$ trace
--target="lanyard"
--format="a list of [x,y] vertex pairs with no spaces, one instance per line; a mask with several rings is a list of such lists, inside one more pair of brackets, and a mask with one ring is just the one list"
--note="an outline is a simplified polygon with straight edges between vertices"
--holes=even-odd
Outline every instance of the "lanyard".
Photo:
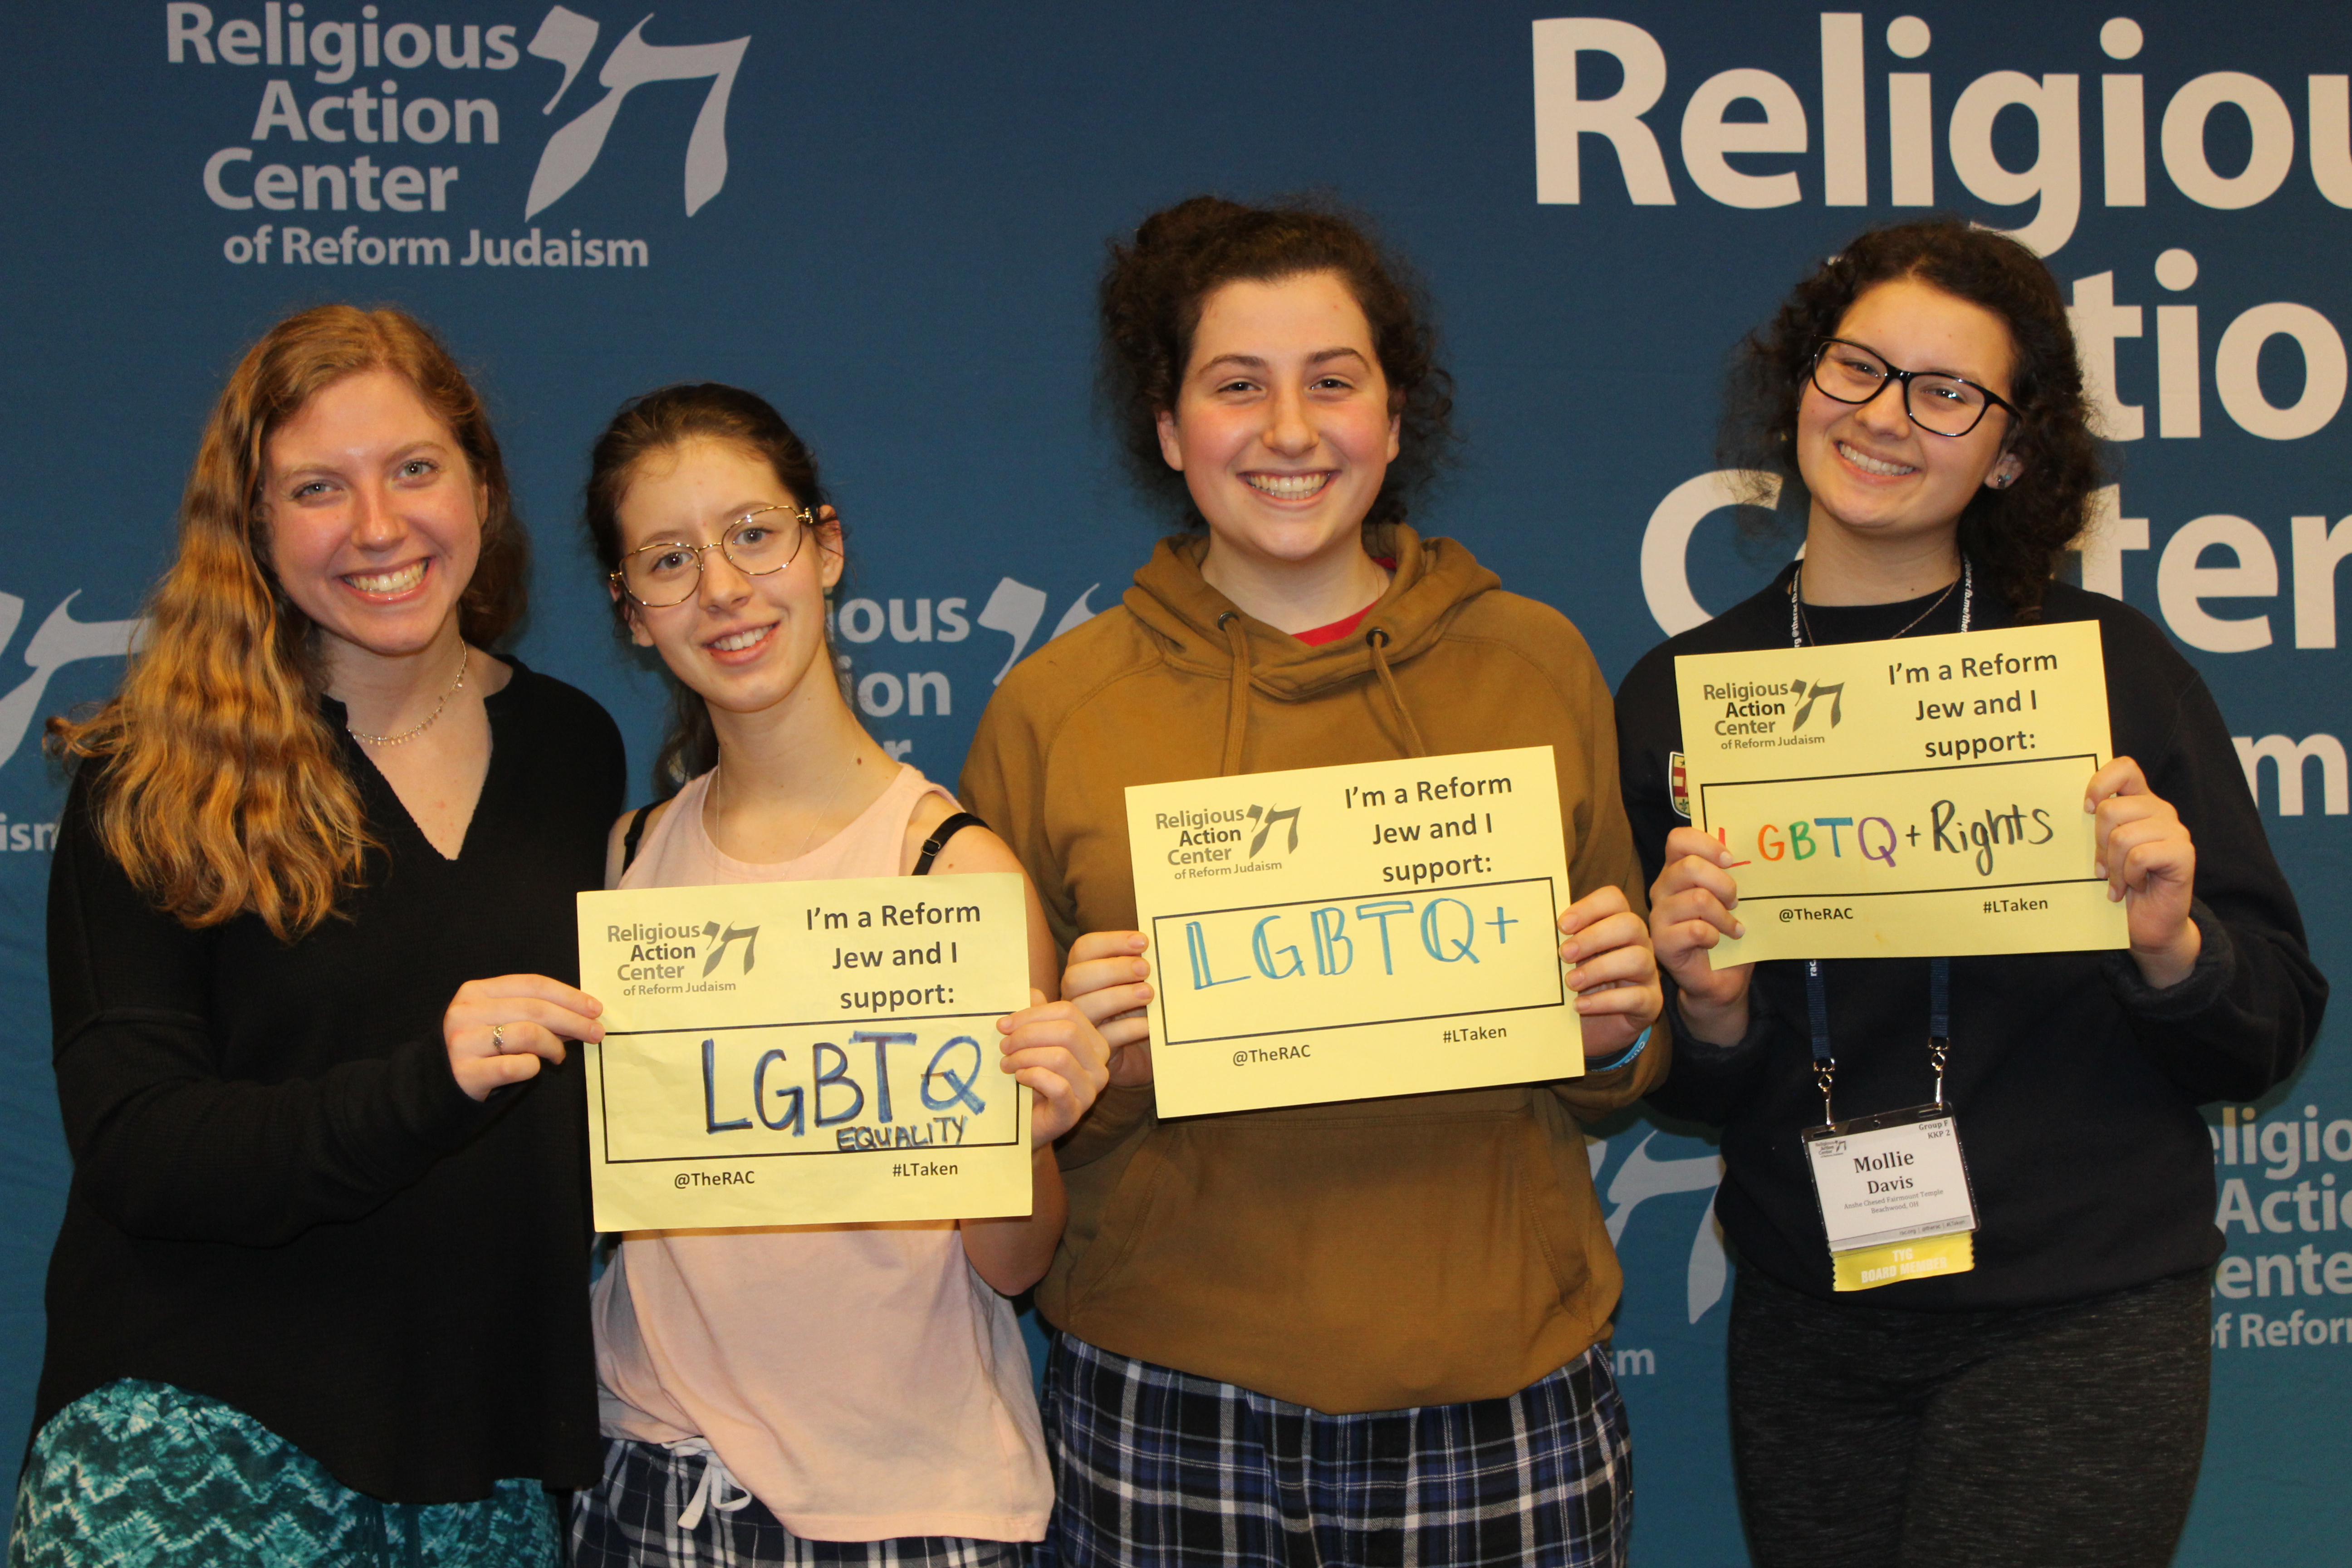
[[[1807,960],[1806,988],[1811,1051],[1816,1083],[1823,1101],[1823,1124],[1834,1123],[1832,1092],[1836,1066],[1830,1036],[1825,990],[1821,960]],[[1949,999],[1949,959],[1939,957],[1930,961],[1929,990],[1929,1060],[1934,1072],[1934,1105],[1945,1105],[1944,1083],[1950,1046]]]
[[[1806,960],[1806,994],[1811,1052],[1816,1082],[1823,1101],[1824,1124],[1834,1123],[1832,1093],[1836,1064],[1831,1039],[1822,964],[1819,959]],[[1929,1057],[1935,1074],[1935,1105],[1944,1105],[1944,1080],[1950,1046],[1948,958],[1937,957],[1930,963]],[[1792,647],[1804,647],[1807,626],[1802,616],[1800,594],[1801,564],[1790,585]],[[1960,632],[1969,632],[1972,617],[1972,564],[1962,555]],[[1895,636],[1901,637],[1937,606],[1933,605]]]

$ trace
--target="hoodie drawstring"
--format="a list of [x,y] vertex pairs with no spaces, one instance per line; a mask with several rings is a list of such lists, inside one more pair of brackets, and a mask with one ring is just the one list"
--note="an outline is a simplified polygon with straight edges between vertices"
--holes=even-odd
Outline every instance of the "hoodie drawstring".
[[[1364,639],[1370,652],[1373,666],[1401,724],[1412,755],[1425,758],[1429,753],[1419,730],[1404,703],[1389,665],[1385,650],[1391,639],[1385,628],[1376,626],[1368,629]],[[1229,739],[1229,749],[1234,745]]]
[[1248,637],[1238,612],[1229,610],[1219,615],[1216,625],[1227,637],[1232,660],[1232,670],[1225,740],[1220,771],[1221,777],[1239,774],[1249,717],[1251,668]]

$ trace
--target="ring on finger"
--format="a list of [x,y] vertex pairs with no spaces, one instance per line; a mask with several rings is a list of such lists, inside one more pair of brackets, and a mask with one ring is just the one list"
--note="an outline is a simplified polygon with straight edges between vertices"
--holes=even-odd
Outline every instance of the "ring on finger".
[[492,1032],[495,1045],[499,1053],[504,1053],[507,1049],[503,1035],[503,1023],[494,1024]]

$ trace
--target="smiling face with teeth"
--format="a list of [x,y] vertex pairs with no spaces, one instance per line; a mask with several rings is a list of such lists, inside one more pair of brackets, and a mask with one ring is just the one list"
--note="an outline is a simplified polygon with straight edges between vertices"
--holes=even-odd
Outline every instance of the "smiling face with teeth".
[[[1830,588],[1831,581],[1846,578],[1898,583],[1926,593],[1958,575],[1958,521],[1981,486],[2005,484],[2020,472],[2017,459],[2004,451],[2013,432],[2012,415],[1996,406],[1967,437],[1948,437],[1924,431],[1907,416],[1900,385],[1892,382],[1862,405],[1839,403],[1808,383],[1797,415],[1797,462],[1811,497],[1806,547],[1806,593],[1819,602],[1864,602]],[[2011,394],[2014,353],[2008,329],[1994,312],[1909,277],[1871,287],[1848,309],[1832,335],[1868,347],[1895,367],[1954,373],[2007,397]]]
[[487,490],[473,476],[457,439],[402,374],[381,369],[351,374],[318,392],[268,437],[262,485],[270,566],[289,600],[319,626],[330,668],[355,655],[394,659],[429,653],[455,666],[458,602],[479,561]]
[[[840,524],[828,506],[784,568],[753,576],[743,574],[717,547],[703,551],[697,591],[681,604],[653,608],[626,605],[633,639],[659,653],[674,675],[720,713],[763,713],[785,702],[840,704],[824,634],[824,595],[842,573]],[[615,508],[624,553],[652,543],[715,544],[737,520],[757,507],[802,507],[764,458],[724,441],[697,438],[647,455],[637,463]],[[814,668],[825,679],[803,679]]]
[[1329,580],[1340,616],[1377,598],[1385,579],[1363,551],[1362,524],[1399,450],[1399,421],[1365,312],[1337,273],[1312,272],[1267,280],[1244,279],[1223,284],[1204,300],[1175,407],[1158,417],[1161,454],[1181,473],[1212,534],[1203,575],[1255,614],[1250,599],[1297,600],[1276,584],[1302,574]]

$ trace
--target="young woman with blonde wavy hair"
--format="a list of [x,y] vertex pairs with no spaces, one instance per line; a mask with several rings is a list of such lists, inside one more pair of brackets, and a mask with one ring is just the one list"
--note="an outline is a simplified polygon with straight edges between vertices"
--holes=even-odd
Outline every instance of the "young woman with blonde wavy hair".
[[48,938],[56,1075],[75,1172],[47,1283],[47,1343],[10,1552],[11,1564],[263,1562],[555,1563],[559,1536],[545,1489],[579,1487],[597,1475],[581,1160],[582,1090],[564,1042],[597,1037],[596,1004],[573,987],[572,893],[600,885],[603,835],[621,802],[623,752],[611,721],[588,697],[489,651],[521,615],[526,545],[482,404],[442,344],[403,312],[327,306],[289,317],[243,356],[207,423],[181,506],[179,553],[150,598],[146,635],[117,697],[82,722],[52,721],[51,746],[75,772],[51,879]]

